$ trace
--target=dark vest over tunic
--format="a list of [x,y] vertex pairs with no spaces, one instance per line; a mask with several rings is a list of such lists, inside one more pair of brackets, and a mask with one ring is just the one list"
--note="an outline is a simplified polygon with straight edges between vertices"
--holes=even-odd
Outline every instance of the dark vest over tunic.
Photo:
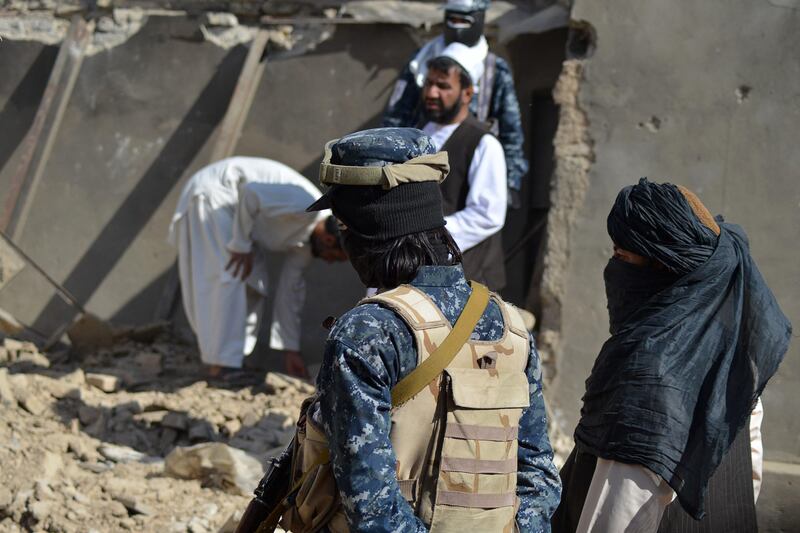
[[[452,134],[442,148],[449,155],[450,172],[441,186],[444,214],[449,215],[461,210],[466,206],[466,200],[469,189],[468,172],[476,149],[482,137],[490,131],[471,114]],[[500,291],[505,285],[506,281],[501,232],[498,232],[463,253],[463,265],[466,277],[484,284],[494,291]]]

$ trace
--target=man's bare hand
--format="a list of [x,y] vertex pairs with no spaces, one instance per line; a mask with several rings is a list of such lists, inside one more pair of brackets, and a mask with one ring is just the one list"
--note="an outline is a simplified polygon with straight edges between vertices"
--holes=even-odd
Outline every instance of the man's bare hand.
[[288,350],[284,352],[284,358],[286,373],[291,376],[301,378],[308,378],[310,377],[300,352]]
[[231,257],[225,268],[231,271],[234,277],[240,277],[244,282],[252,271],[254,258],[254,254],[252,252],[248,253],[243,253],[231,252]]

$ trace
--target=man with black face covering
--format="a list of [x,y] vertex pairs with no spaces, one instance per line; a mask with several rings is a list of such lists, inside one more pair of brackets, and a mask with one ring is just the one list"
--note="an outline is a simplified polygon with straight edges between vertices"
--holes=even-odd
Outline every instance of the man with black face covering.
[[604,271],[611,335],[603,346],[586,383],[580,422],[575,432],[576,445],[561,472],[564,493],[553,521],[553,532],[604,532],[676,533],[709,532],[748,533],[757,531],[755,504],[761,484],[761,394],[786,353],[792,329],[750,255],[748,240],[742,228],[713,217],[692,191],[670,184],[654,184],[644,178],[636,185],[621,190],[608,218],[608,229],[615,251]]
[[522,180],[528,170],[528,162],[525,157],[523,147],[524,139],[519,105],[515,91],[512,73],[507,62],[489,51],[488,45],[483,35],[485,14],[489,4],[489,0],[448,0],[445,6],[444,33],[426,44],[417,52],[398,78],[383,117],[383,126],[408,127],[421,127],[425,122],[424,111],[420,104],[420,95],[427,75],[427,62],[440,55],[449,44],[458,43],[464,44],[473,60],[484,63],[481,76],[475,80],[473,95],[469,103],[470,112],[481,122],[486,124],[502,145],[507,167],[508,203],[513,206],[519,205],[518,195]]
[[481,78],[483,62],[473,56],[467,46],[453,42],[444,49],[441,56],[429,60],[422,92],[422,107],[427,121],[422,129],[432,140],[437,149],[448,153],[450,164],[450,175],[441,185],[445,218],[448,230],[463,253],[463,265],[467,276],[489,286],[492,290],[499,291],[505,286],[505,268],[500,231],[504,225],[507,205],[506,171],[505,160],[501,145],[485,126],[471,115],[468,107],[473,95],[474,80]]

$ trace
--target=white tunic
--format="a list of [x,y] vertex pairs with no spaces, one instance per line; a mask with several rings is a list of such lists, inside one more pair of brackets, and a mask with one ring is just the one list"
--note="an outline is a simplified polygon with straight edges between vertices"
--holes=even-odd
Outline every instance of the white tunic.
[[[240,368],[244,356],[252,351],[255,345],[261,306],[261,297],[266,295],[268,283],[263,251],[284,252],[286,256],[276,290],[269,347],[278,350],[300,350],[300,316],[305,296],[304,270],[311,257],[308,242],[310,234],[317,221],[329,215],[328,211],[309,213],[304,211],[321,193],[304,177],[286,165],[268,159],[245,157],[232,157],[203,168],[190,179],[183,191],[171,223],[169,239],[178,249],[179,269],[184,307],[189,321],[197,336],[203,362]],[[225,270],[231,252],[247,253],[255,252],[254,269],[245,284]]]
[[[476,149],[468,171],[469,188],[464,209],[445,217],[447,228],[463,253],[502,229],[505,223],[507,204],[507,176],[505,157],[501,143],[492,135],[487,133],[481,139]],[[437,150],[441,149],[461,123],[445,125],[429,122],[424,126],[423,131],[430,136]]]
[[[584,504],[577,529],[577,533],[602,533],[620,531],[635,533],[656,533],[667,506],[675,499],[676,495],[667,482],[644,466],[613,461],[598,458],[589,489]],[[758,499],[762,480],[763,458],[763,446],[761,436],[761,425],[763,418],[763,407],[760,397],[751,415],[749,428],[751,448],[754,499]]]

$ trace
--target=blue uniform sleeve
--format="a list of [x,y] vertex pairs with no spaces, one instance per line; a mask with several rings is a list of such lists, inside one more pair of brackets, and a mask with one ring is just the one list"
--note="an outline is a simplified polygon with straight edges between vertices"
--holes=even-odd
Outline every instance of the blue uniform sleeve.
[[408,65],[406,65],[395,83],[393,90],[383,116],[382,123],[382,127],[416,127],[419,120],[419,103],[421,91],[417,85]]
[[[328,341],[319,379],[320,391],[319,401],[323,424],[329,443],[333,470],[351,531],[376,533],[385,532],[414,533],[428,531],[399,491],[395,470],[396,460],[390,441],[391,419],[391,388],[405,371],[402,357],[398,357],[398,350],[407,351],[409,344],[413,350],[413,339],[408,331],[403,331],[397,320],[382,320],[376,315],[363,314],[346,318],[344,325],[338,324]],[[336,330],[344,331],[343,335],[336,335]]]
[[530,388],[530,407],[523,412],[519,428],[518,471],[518,482],[517,493],[520,500],[520,506],[517,513],[517,523],[522,533],[547,533],[551,532],[550,521],[560,501],[561,485],[558,471],[553,462],[553,452],[547,433],[547,419],[542,391],[540,362],[533,337],[530,336],[530,353],[527,371]]
[[490,118],[497,120],[498,132],[497,137],[503,147],[506,159],[508,187],[519,192],[523,178],[528,171],[529,165],[524,153],[524,137],[520,107],[515,90],[513,77],[510,67],[502,58],[498,58],[496,64],[496,71],[493,86],[491,111]]

